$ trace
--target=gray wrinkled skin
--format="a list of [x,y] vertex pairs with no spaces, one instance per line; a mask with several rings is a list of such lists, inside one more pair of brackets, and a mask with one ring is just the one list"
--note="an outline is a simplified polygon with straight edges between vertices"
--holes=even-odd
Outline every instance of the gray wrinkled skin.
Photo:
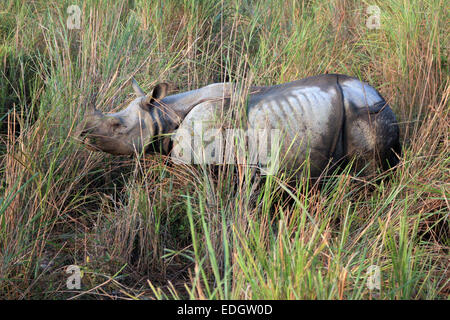
[[[317,177],[328,167],[342,160],[356,158],[355,166],[356,170],[366,169],[365,173],[372,173],[380,164],[384,170],[398,162],[396,154],[400,153],[399,130],[394,113],[375,88],[357,79],[343,75],[326,74],[269,87],[251,87],[248,98],[246,128],[253,129],[278,129],[282,132],[281,142],[279,146],[282,157],[281,169],[297,170],[309,156],[311,177]],[[231,96],[238,94],[231,83],[217,83],[195,90],[165,97],[164,87],[157,86],[149,96],[145,96],[135,82],[133,86],[138,96],[125,110],[117,113],[105,115],[98,111],[94,111],[79,128],[80,136],[89,148],[115,154],[131,154],[149,150],[150,145],[153,149],[169,155],[172,147],[167,134],[171,134],[175,146],[183,137],[177,132],[191,132],[192,136],[199,133],[194,132],[194,122],[199,121],[207,121],[213,127],[223,120],[223,116],[230,108]],[[153,147],[157,140],[157,148]]]

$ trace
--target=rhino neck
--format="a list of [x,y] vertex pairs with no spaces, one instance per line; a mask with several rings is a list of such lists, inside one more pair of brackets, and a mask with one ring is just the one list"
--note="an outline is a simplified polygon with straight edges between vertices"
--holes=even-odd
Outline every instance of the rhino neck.
[[169,134],[173,132],[178,126],[176,118],[172,115],[169,116],[165,110],[165,108],[161,106],[156,102],[154,106],[150,111],[145,114],[144,121],[145,125],[143,127],[145,130],[145,140],[144,138],[145,152],[148,153],[157,153],[168,154],[170,151],[170,146],[169,144],[170,138]]
[[[218,100],[216,101],[224,100],[231,97],[235,93],[239,91],[235,84],[231,83],[214,83],[201,88],[165,97],[160,101],[155,103],[155,107],[150,111],[148,125],[150,129],[151,136],[160,136],[154,141],[159,141],[157,147],[161,148],[161,140],[162,142],[162,152],[166,154],[170,151],[170,135],[176,130],[187,115],[193,108],[203,102]],[[263,90],[267,87],[251,87],[249,92],[250,94]]]
[[197,105],[205,101],[220,100],[231,96],[234,86],[232,83],[216,83],[194,90],[168,96],[161,100],[161,109],[171,117],[171,120],[175,122],[179,125],[190,111]]
[[168,154],[171,148],[171,135],[179,126],[189,112],[197,105],[205,101],[218,100],[231,96],[233,85],[230,83],[218,83],[212,84],[202,88],[165,97],[160,101],[154,103],[154,107],[148,112],[145,122],[148,129],[148,133],[151,140],[146,151]]

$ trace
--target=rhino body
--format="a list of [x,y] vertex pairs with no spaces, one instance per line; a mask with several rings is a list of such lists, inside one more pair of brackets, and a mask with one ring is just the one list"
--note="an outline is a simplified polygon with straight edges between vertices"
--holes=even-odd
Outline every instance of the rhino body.
[[[398,125],[394,113],[376,89],[358,79],[343,75],[326,74],[278,85],[267,87],[251,87],[247,96],[246,115],[243,127],[250,130],[277,130],[281,134],[276,146],[281,157],[281,170],[296,171],[309,159],[310,177],[317,177],[327,168],[355,157],[355,170],[365,169],[365,173],[372,173],[380,165],[384,170],[397,163],[400,150]],[[203,133],[196,132],[196,123],[207,123],[209,128],[217,127],[235,106],[233,97],[242,95],[232,83],[219,83],[191,91],[165,97],[164,87],[160,87],[149,96],[144,95],[143,91],[134,83],[135,92],[141,96],[136,99],[124,110],[114,114],[104,115],[98,111],[94,112],[82,126],[81,134],[85,142],[95,149],[115,154],[130,154],[136,152],[155,150],[168,154],[182,141]],[[194,152],[198,154],[202,145],[193,144]],[[274,141],[269,140],[267,148],[273,150]]]

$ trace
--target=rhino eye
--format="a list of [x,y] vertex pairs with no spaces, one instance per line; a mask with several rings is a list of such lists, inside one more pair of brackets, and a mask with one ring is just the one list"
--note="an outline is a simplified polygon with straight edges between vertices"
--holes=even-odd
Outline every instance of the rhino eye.
[[120,119],[114,118],[110,118],[109,122],[109,126],[113,132],[115,132],[125,127],[122,123]]
[[120,123],[116,123],[112,125],[112,129],[115,133],[116,132],[120,133],[121,131],[122,130],[126,128],[125,126]]

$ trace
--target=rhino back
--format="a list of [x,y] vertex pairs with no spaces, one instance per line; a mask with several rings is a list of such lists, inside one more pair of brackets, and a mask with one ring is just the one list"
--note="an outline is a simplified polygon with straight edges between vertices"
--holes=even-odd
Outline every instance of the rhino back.
[[340,153],[339,142],[343,121],[343,109],[341,92],[335,77],[327,75],[326,76],[309,78],[282,85],[275,86],[259,94],[255,94],[249,99],[248,112],[249,127],[259,130],[264,129],[279,130],[281,135],[281,154],[288,169],[294,169],[302,164],[309,154],[311,161],[311,175],[318,175],[326,166],[331,157],[338,158],[344,156]]
[[[365,163],[370,160],[367,155],[375,151],[380,154],[381,159],[392,158],[389,150],[398,145],[398,128],[394,114],[377,90],[366,83],[354,78],[343,75],[328,75],[317,76],[269,87],[252,87],[252,92],[248,98],[247,120],[248,129],[259,130],[274,130],[279,132],[279,139],[273,144],[270,138],[266,140],[265,148],[272,149],[272,144],[279,149],[280,168],[290,171],[300,168],[309,156],[311,177],[318,177],[329,163],[339,161],[349,156],[358,155]],[[201,122],[207,126],[202,128],[215,128],[218,119],[222,124],[223,116],[230,114],[224,111],[230,108],[231,99],[210,99],[195,106],[187,115],[175,136],[175,141],[182,141],[184,136],[198,136],[194,123]],[[224,89],[220,89],[217,98]]]

